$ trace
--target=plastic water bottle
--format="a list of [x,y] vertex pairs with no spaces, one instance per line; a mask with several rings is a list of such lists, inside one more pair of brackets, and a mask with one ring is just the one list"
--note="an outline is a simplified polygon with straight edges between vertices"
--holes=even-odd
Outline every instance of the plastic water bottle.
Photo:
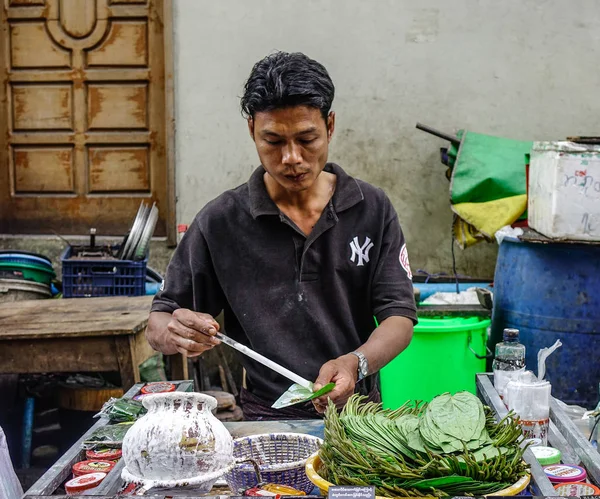
[[525,370],[525,346],[519,342],[519,330],[507,328],[503,333],[503,341],[497,344],[495,350],[495,358],[492,365],[494,376],[494,385],[501,398],[504,399],[508,382],[515,378]]

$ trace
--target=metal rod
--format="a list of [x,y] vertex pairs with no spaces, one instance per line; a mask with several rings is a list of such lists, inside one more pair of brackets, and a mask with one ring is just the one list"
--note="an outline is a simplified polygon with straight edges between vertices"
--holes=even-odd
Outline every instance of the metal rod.
[[312,390],[313,386],[312,382],[305,379],[258,353],[219,332],[214,336],[227,345],[239,351],[245,355],[253,359],[283,376],[307,389]]
[[423,124],[417,122],[416,127],[418,129],[424,131],[438,137],[449,141],[453,144],[458,147],[460,144],[460,139],[456,136],[445,133]]

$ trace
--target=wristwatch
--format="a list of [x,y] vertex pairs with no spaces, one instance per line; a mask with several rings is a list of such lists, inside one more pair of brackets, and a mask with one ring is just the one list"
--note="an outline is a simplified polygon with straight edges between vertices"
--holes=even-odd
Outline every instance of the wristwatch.
[[357,381],[361,381],[363,379],[369,374],[368,363],[367,359],[364,354],[358,351],[354,351],[350,353],[358,358],[358,372]]

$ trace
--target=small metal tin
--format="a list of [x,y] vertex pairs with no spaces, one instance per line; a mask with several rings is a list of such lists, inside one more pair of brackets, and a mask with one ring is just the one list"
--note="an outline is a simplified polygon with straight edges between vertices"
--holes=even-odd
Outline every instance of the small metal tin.
[[574,465],[564,464],[553,464],[555,465],[544,466],[543,468],[550,481],[555,484],[564,483],[571,483],[584,481],[587,477],[587,472],[582,467]]
[[65,483],[65,490],[67,494],[74,494],[82,492],[97,487],[107,475],[106,473],[102,472],[98,472],[96,473],[92,473],[76,477],[72,479]]
[[118,461],[122,456],[122,450],[120,449],[103,448],[96,450],[90,450],[86,451],[86,456],[88,460],[113,461]]
[[116,464],[114,461],[92,460],[86,460],[74,464],[72,468],[73,473],[74,477],[78,477],[87,474],[95,473],[99,472],[108,473],[113,469]]
[[175,384],[167,382],[154,382],[152,383],[148,383],[141,388],[141,393],[144,394],[158,393],[171,392],[175,391]]
[[561,460],[562,456],[560,450],[551,447],[541,446],[535,446],[530,448],[532,452],[540,464],[544,466],[548,465],[559,464]]
[[587,483],[576,482],[578,483],[568,483],[558,484],[554,486],[559,496],[567,497],[571,497],[578,496],[576,497],[587,496],[600,496],[600,489],[594,485]]

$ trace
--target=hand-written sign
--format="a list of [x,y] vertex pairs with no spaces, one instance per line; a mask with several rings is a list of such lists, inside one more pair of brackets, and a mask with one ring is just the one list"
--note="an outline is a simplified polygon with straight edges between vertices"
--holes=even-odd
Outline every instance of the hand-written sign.
[[562,180],[558,182],[557,188],[560,189],[566,188],[575,189],[585,197],[600,199],[600,155],[585,155],[561,156],[561,161],[559,164],[561,168]]
[[375,486],[333,486],[328,489],[328,499],[375,499]]

